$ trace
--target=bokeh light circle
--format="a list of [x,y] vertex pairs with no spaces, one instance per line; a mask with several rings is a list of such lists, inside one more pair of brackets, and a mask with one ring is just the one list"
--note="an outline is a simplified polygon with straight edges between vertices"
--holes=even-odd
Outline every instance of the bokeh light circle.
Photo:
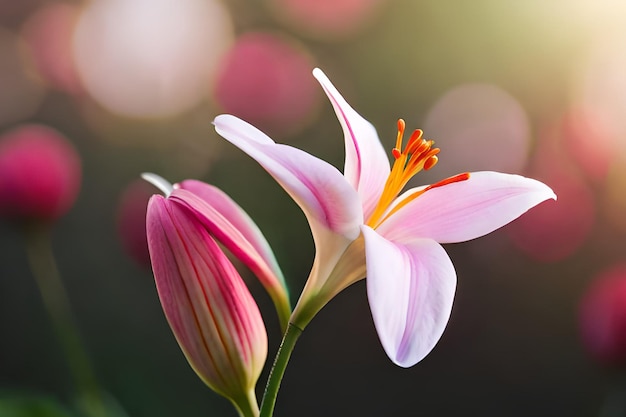
[[22,27],[22,35],[28,47],[29,57],[36,72],[45,82],[51,86],[71,94],[79,94],[82,90],[74,62],[72,47],[72,37],[79,13],[79,8],[68,3],[51,3],[42,7],[29,17]]
[[620,139],[617,143],[621,152],[626,152],[626,96],[626,78],[623,73],[626,66],[626,31],[616,35],[613,31],[610,36],[600,36],[586,54],[582,54],[582,61],[575,79],[575,98],[585,106],[593,109],[598,115],[602,115],[604,120]]
[[278,19],[298,32],[318,39],[331,40],[343,39],[357,33],[373,21],[380,11],[381,7],[385,0],[268,0],[270,8]]
[[562,153],[554,136],[554,129],[549,129],[540,138],[539,142],[542,146],[537,149],[527,176],[542,181],[553,189],[557,196],[557,201],[549,200],[534,208],[506,227],[512,242],[530,257],[540,262],[555,262],[568,258],[578,251],[589,236],[595,223],[596,205],[593,192],[573,164]]
[[525,111],[516,99],[495,85],[487,84],[465,84],[448,91],[435,103],[428,113],[423,128],[426,138],[433,139],[442,150],[435,170],[439,178],[453,175],[460,172],[490,170],[513,173],[521,172],[527,160],[529,145],[529,122]]
[[196,105],[208,96],[220,58],[232,40],[233,30],[230,16],[222,4],[215,0],[95,0],[86,7],[79,20],[73,44],[75,57],[79,72],[86,89],[95,100],[112,112],[133,117],[151,117],[168,116],[180,113]]
[[579,309],[581,338],[584,346],[592,357],[599,362],[606,365],[626,365],[626,264],[618,264],[602,272],[595,277],[582,298]]
[[313,60],[303,47],[288,38],[271,33],[261,32],[251,32],[241,36],[225,58],[219,72],[215,88],[215,100],[224,111],[239,117],[254,125],[271,135],[288,135],[297,132],[311,120],[318,107],[321,95],[319,86],[312,75]]
[[617,155],[617,136],[612,128],[603,115],[594,109],[583,106],[577,106],[570,109],[564,113],[560,121],[557,134],[560,135],[560,145],[562,150],[567,153],[585,175],[593,181],[602,181],[606,179],[609,171]]

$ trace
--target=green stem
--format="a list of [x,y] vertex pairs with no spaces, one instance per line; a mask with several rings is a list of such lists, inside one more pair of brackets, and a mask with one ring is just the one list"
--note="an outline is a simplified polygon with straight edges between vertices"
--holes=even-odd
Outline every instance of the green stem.
[[105,416],[105,412],[93,369],[74,322],[67,293],[61,279],[51,247],[49,229],[40,225],[31,225],[25,229],[26,249],[31,269],[43,300],[44,306],[48,314],[57,337],[65,354],[76,387],[79,392],[80,404],[90,416],[96,417]]
[[272,417],[279,388],[287,365],[292,352],[298,339],[302,332],[302,330],[291,323],[289,323],[280,346],[277,353],[271,370],[268,379],[267,384],[261,405],[260,413],[260,417]]
[[240,417],[259,417],[259,410],[257,400],[255,394],[254,389],[251,389],[246,396],[238,400],[233,400],[234,405],[238,412]]

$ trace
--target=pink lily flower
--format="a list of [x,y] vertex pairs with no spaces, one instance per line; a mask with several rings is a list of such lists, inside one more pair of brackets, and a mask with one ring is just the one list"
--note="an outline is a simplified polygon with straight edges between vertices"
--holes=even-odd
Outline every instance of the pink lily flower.
[[423,359],[433,348],[441,336],[450,316],[456,285],[456,274],[451,261],[441,244],[467,241],[487,234],[505,225],[544,200],[556,197],[552,190],[541,182],[520,176],[491,172],[464,173],[428,186],[413,188],[400,194],[406,184],[415,174],[436,164],[439,149],[433,147],[434,142],[422,139],[422,132],[416,129],[402,150],[404,122],[399,120],[397,142],[392,151],[395,163],[391,167],[374,127],[351,108],[320,69],[315,69],[313,73],[329,98],[344,130],[346,158],[343,174],[333,166],[301,150],[275,142],[256,128],[231,115],[220,115],[213,122],[218,133],[260,163],[300,206],[309,221],[316,249],[313,267],[290,321],[302,330],[318,311],[341,290],[366,276],[367,294],[376,329],[384,349],[392,361],[400,366],[409,367]]
[[[146,219],[148,245],[157,289],[164,312],[172,330],[189,363],[203,381],[213,390],[231,400],[243,416],[259,415],[254,389],[265,362],[267,354],[267,335],[259,309],[240,275],[217,243],[216,237],[227,246],[237,239],[242,243],[239,250],[250,250],[249,258],[257,254],[243,242],[256,233],[241,209],[218,189],[197,181],[185,181],[173,187],[159,177],[149,174],[144,177],[164,190],[168,196],[155,195],[149,200]],[[222,235],[218,238],[210,222],[220,224]],[[233,237],[227,234],[238,235],[232,225],[242,226],[240,235]]]

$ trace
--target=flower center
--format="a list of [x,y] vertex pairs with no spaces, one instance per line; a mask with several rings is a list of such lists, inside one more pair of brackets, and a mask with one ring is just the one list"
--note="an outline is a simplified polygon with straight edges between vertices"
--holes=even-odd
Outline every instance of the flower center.
[[412,133],[405,147],[401,150],[405,128],[405,121],[399,118],[396,145],[392,150],[392,154],[395,160],[377,205],[367,222],[368,226],[375,228],[388,217],[409,202],[431,189],[452,183],[469,179],[469,173],[459,174],[423,188],[409,195],[390,210],[388,209],[402,190],[413,176],[422,170],[430,170],[438,161],[439,148],[433,148],[434,140],[423,140],[423,130],[417,129]]

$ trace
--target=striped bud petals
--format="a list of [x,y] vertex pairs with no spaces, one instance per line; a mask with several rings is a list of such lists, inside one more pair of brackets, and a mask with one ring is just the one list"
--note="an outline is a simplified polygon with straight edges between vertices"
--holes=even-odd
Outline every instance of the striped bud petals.
[[254,387],[267,357],[267,335],[258,307],[239,274],[206,228],[193,211],[174,199],[156,195],[149,200],[147,214],[147,233],[149,250],[158,293],[165,314],[175,336],[189,363],[203,381],[213,390],[231,400],[243,416],[258,416],[258,407],[254,393]]
[[270,246],[259,228],[245,211],[225,193],[215,186],[196,180],[186,180],[172,185],[166,180],[156,174],[144,173],[142,178],[162,190],[168,199],[187,209],[208,232],[235,257],[251,270],[269,294],[275,306],[281,328],[285,331],[291,312],[291,308],[287,286],[281,270]]

